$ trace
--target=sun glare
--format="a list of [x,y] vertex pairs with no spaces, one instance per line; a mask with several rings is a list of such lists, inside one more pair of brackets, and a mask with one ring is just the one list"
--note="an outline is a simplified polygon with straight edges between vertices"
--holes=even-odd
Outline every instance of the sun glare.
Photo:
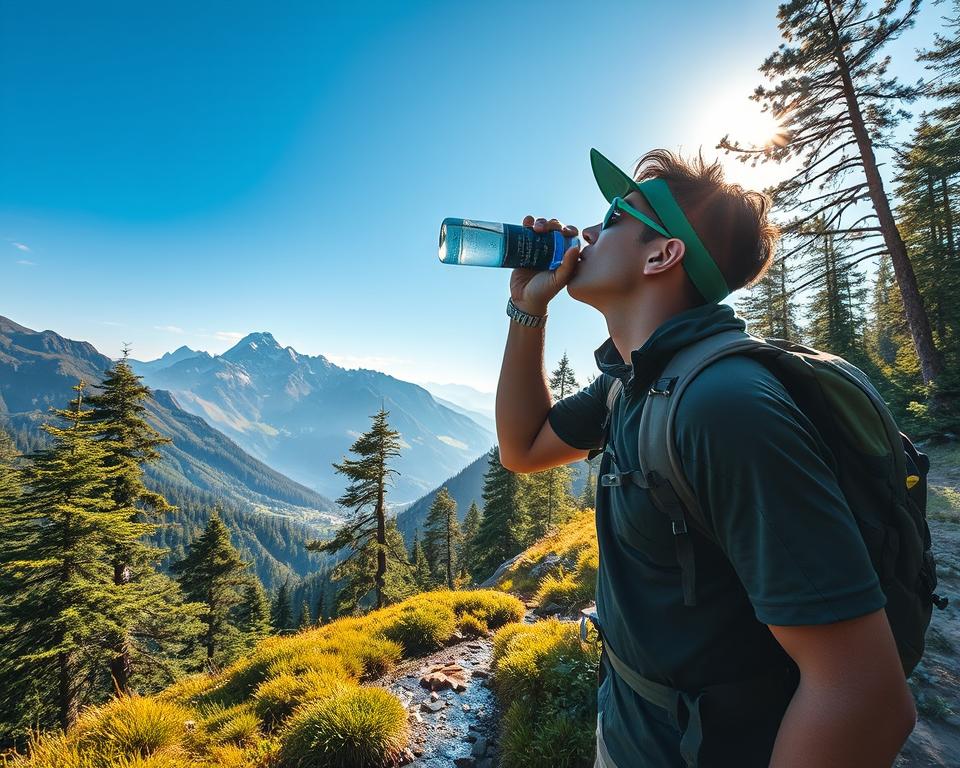
[[788,141],[787,133],[778,119],[774,117],[771,111],[763,112],[756,102],[745,99],[739,102],[731,102],[720,107],[716,114],[710,116],[708,125],[712,125],[718,138],[726,135],[732,143],[737,143],[745,149],[758,149],[766,147],[784,147]]

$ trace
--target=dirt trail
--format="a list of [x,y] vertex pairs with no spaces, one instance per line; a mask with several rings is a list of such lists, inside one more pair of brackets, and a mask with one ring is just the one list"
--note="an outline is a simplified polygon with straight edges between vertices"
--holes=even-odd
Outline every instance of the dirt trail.
[[[909,679],[918,708],[918,722],[895,764],[895,768],[958,768],[960,764],[960,524],[946,520],[930,520],[932,549],[937,560],[938,594],[948,597],[950,601],[945,610],[934,609],[927,635],[924,657]],[[928,481],[932,485],[960,491],[960,466],[939,466],[933,461]]]

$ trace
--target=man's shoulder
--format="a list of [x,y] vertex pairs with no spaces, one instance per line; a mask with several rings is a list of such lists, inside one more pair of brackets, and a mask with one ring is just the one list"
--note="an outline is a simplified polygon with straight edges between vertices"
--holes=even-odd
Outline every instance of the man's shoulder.
[[746,354],[730,354],[708,365],[685,388],[677,413],[678,425],[686,420],[701,421],[705,418],[726,420],[756,415],[761,416],[772,408],[795,406],[785,386],[773,372],[758,360]]

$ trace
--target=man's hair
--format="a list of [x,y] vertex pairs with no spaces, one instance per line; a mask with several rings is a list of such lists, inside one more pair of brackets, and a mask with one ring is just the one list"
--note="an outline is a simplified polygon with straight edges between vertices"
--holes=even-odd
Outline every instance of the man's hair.
[[[772,203],[769,195],[724,182],[722,165],[717,161],[706,165],[700,150],[697,158],[689,162],[665,149],[655,149],[648,152],[638,161],[634,171],[634,179],[639,182],[654,178],[664,178],[675,199],[720,269],[731,291],[754,285],[761,279],[772,264],[775,246],[781,230],[767,219]],[[701,304],[706,302],[687,276],[688,291],[693,302]],[[662,235],[646,226],[641,240],[648,242]]]

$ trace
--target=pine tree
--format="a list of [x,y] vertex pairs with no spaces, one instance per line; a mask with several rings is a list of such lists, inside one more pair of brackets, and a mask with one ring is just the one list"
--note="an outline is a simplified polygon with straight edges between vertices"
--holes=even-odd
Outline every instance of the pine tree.
[[[91,420],[106,451],[105,462],[110,471],[108,491],[118,509],[130,510],[132,522],[142,522],[145,515],[154,519],[174,509],[161,494],[148,490],[143,481],[144,465],[160,460],[158,447],[172,442],[170,438],[162,436],[146,422],[144,401],[151,399],[151,392],[134,373],[128,362],[129,349],[125,347],[122,358],[113,364],[100,385],[101,393],[89,397],[93,412]],[[165,647],[174,657],[180,649],[170,649],[170,625],[178,622],[184,612],[183,601],[175,584],[166,576],[157,573],[153,565],[166,553],[147,545],[139,538],[133,540],[116,536],[113,545],[112,563],[114,583],[121,587],[124,598],[117,606],[113,616],[119,628],[112,641],[115,653],[110,663],[110,671],[116,691],[127,692],[135,666],[149,677],[163,661],[157,657]],[[156,525],[142,529],[145,535],[154,534]],[[159,631],[159,635],[148,631],[148,626]]]
[[[388,412],[382,408],[372,418],[373,424],[370,430],[359,437],[349,449],[360,458],[354,459],[345,457],[342,462],[333,464],[336,471],[347,476],[352,481],[344,494],[337,499],[337,503],[353,511],[348,523],[340,528],[332,540],[324,542],[311,542],[307,547],[316,551],[334,553],[342,549],[350,549],[346,559],[338,564],[335,576],[338,580],[347,573],[356,581],[348,591],[361,597],[371,588],[376,591],[376,608],[384,607],[385,599],[387,565],[390,560],[409,570],[405,549],[401,547],[402,555],[397,555],[395,547],[388,546],[387,537],[386,492],[391,474],[400,474],[389,466],[390,459],[400,455],[400,432],[390,429],[387,419]],[[350,568],[346,565],[368,547],[371,541],[376,541],[376,567],[372,574],[362,569]]]
[[[922,86],[905,86],[885,76],[889,62],[884,48],[913,24],[921,0],[909,0],[903,15],[896,17],[901,0],[890,0],[875,10],[860,0],[840,4],[826,0],[793,0],[778,6],[779,27],[786,41],[761,64],[760,71],[777,84],[771,88],[757,86],[750,98],[763,104],[782,125],[782,132],[764,147],[745,148],[725,136],[717,147],[739,154],[741,160],[785,162],[799,157],[802,168],[769,191],[777,210],[793,217],[780,227],[784,237],[797,243],[783,255],[788,259],[822,235],[800,233],[807,222],[821,215],[850,265],[886,253],[890,255],[925,384],[940,377],[944,363],[936,347],[914,269],[892,211],[875,154],[875,147],[890,145],[894,128],[909,114],[902,107],[922,94]],[[822,276],[819,263],[810,263],[795,290]],[[865,216],[854,206],[862,201],[870,206]],[[857,246],[848,252],[848,243]]]
[[293,614],[290,597],[290,590],[289,583],[286,579],[278,588],[273,600],[271,610],[271,622],[274,632],[280,633],[293,627]]
[[822,219],[817,219],[815,225],[821,228],[822,238],[809,246],[817,252],[816,260],[822,263],[823,277],[808,310],[808,337],[812,346],[843,357],[862,369],[869,368],[864,352],[863,335],[865,320],[865,306],[867,291],[863,274],[855,266],[843,265],[843,255],[839,253],[833,235],[825,230]]
[[570,466],[561,466],[538,472],[521,475],[519,505],[527,521],[525,532],[521,540],[522,546],[527,546],[548,533],[556,525],[565,522],[572,514],[574,503],[572,496],[572,479],[573,471]]
[[470,506],[464,518],[462,529],[462,543],[459,558],[461,569],[461,576],[468,577],[471,582],[475,573],[477,556],[476,543],[479,530],[482,520],[482,513],[475,501],[471,501]]
[[[534,498],[542,498],[544,502],[545,519],[539,514],[533,515],[533,533],[535,539],[552,528],[555,523],[560,522],[567,516],[572,506],[568,489],[572,481],[572,471],[569,466],[548,468],[542,475],[538,474],[530,478]],[[558,401],[575,392],[578,387],[577,379],[565,351],[556,369],[552,372],[549,382],[549,387],[554,400]],[[561,513],[558,519],[558,509]]]
[[552,373],[548,384],[552,394],[557,399],[562,399],[567,396],[574,393],[577,389],[578,385],[575,374],[570,365],[566,350],[560,360],[557,367]]
[[955,431],[960,425],[960,309],[955,297],[960,289],[960,256],[955,225],[957,200],[960,195],[960,119],[949,124],[924,117],[915,129],[908,147],[899,156],[896,192],[898,203],[896,211],[898,224],[915,269],[925,308],[931,320],[935,342],[945,364],[941,376],[935,381],[927,382],[925,391],[917,389],[916,399],[929,401],[923,432],[929,434]]
[[316,617],[317,615],[316,624],[319,625],[323,625],[326,619],[325,612],[326,614],[325,595],[323,588],[321,587],[316,600]]
[[[113,632],[113,607],[120,598],[106,565],[110,562],[110,546],[118,535],[135,539],[144,529],[131,522],[130,509],[119,508],[102,490],[110,478],[105,467],[106,451],[93,435],[90,424],[91,411],[84,409],[86,384],[82,380],[73,388],[77,394],[67,409],[50,409],[66,426],[45,423],[42,428],[52,439],[51,446],[28,456],[22,475],[24,491],[15,504],[6,503],[0,523],[0,625],[3,629],[3,641],[0,645],[0,709],[7,724],[70,727],[82,705],[100,700],[110,692],[100,688],[101,670],[106,669],[111,653],[102,640]],[[23,712],[27,691],[32,691],[36,710]]]
[[417,534],[415,534],[411,560],[413,571],[413,578],[419,589],[424,591],[432,589],[436,584],[430,565],[423,546]]
[[494,445],[489,454],[489,466],[484,478],[483,496],[484,504],[482,520],[476,539],[477,567],[476,575],[486,577],[496,570],[501,563],[520,552],[528,536],[529,524],[521,504],[521,476],[504,468],[500,460],[499,447]]
[[303,630],[309,628],[313,623],[308,602],[305,599],[301,604],[297,619],[296,628],[299,630]]
[[787,260],[781,256],[776,256],[769,268],[761,279],[751,286],[748,293],[738,306],[739,314],[747,321],[747,332],[765,338],[777,338],[799,341],[803,335],[797,317],[797,309],[792,297],[790,269]]
[[251,573],[242,589],[242,600],[238,603],[234,612],[234,623],[244,638],[244,644],[247,648],[251,648],[263,638],[271,634],[270,605],[265,590],[256,575]]
[[[927,95],[939,101],[939,106],[930,112],[930,118],[943,124],[949,131],[954,143],[960,141],[960,60],[960,0],[951,0],[955,17],[941,17],[945,23],[940,31],[948,34],[935,34],[933,47],[918,56],[918,60],[928,62],[924,67],[940,74],[927,83]],[[951,147],[945,147],[944,157],[960,158],[955,144]]]
[[595,470],[598,468],[594,465],[598,463],[599,455],[592,460],[584,460],[587,470],[587,474],[581,494],[578,501],[578,507],[582,510],[595,507],[596,499],[596,479]]
[[202,642],[208,667],[217,668],[232,660],[243,647],[244,637],[237,623],[237,609],[244,601],[244,588],[250,583],[249,564],[242,560],[230,540],[229,532],[217,513],[213,513],[201,536],[191,543],[186,557],[172,566],[171,571],[176,574],[184,594],[192,601],[202,603],[204,607],[200,617],[204,627]]
[[17,466],[18,455],[11,438],[2,426],[0,426],[0,510],[9,509],[21,493],[21,481],[20,472]]
[[[376,572],[377,554],[381,550],[376,539],[371,536],[364,547],[352,557],[338,564],[332,574],[338,587],[335,603],[335,615],[340,616],[363,613],[368,607],[375,607],[376,592],[373,588],[372,575]],[[408,559],[402,534],[396,528],[396,519],[392,518],[385,523],[385,548],[390,566],[386,571],[382,595],[385,603],[394,603],[416,594],[419,590],[414,578],[413,568]],[[367,605],[367,598],[373,595],[374,606]]]
[[457,553],[460,547],[462,538],[457,515],[457,506],[455,500],[450,496],[446,486],[441,487],[429,509],[425,524],[425,551],[436,553],[436,559],[430,563],[432,572],[446,582],[448,589],[455,589],[454,578],[457,568]]

